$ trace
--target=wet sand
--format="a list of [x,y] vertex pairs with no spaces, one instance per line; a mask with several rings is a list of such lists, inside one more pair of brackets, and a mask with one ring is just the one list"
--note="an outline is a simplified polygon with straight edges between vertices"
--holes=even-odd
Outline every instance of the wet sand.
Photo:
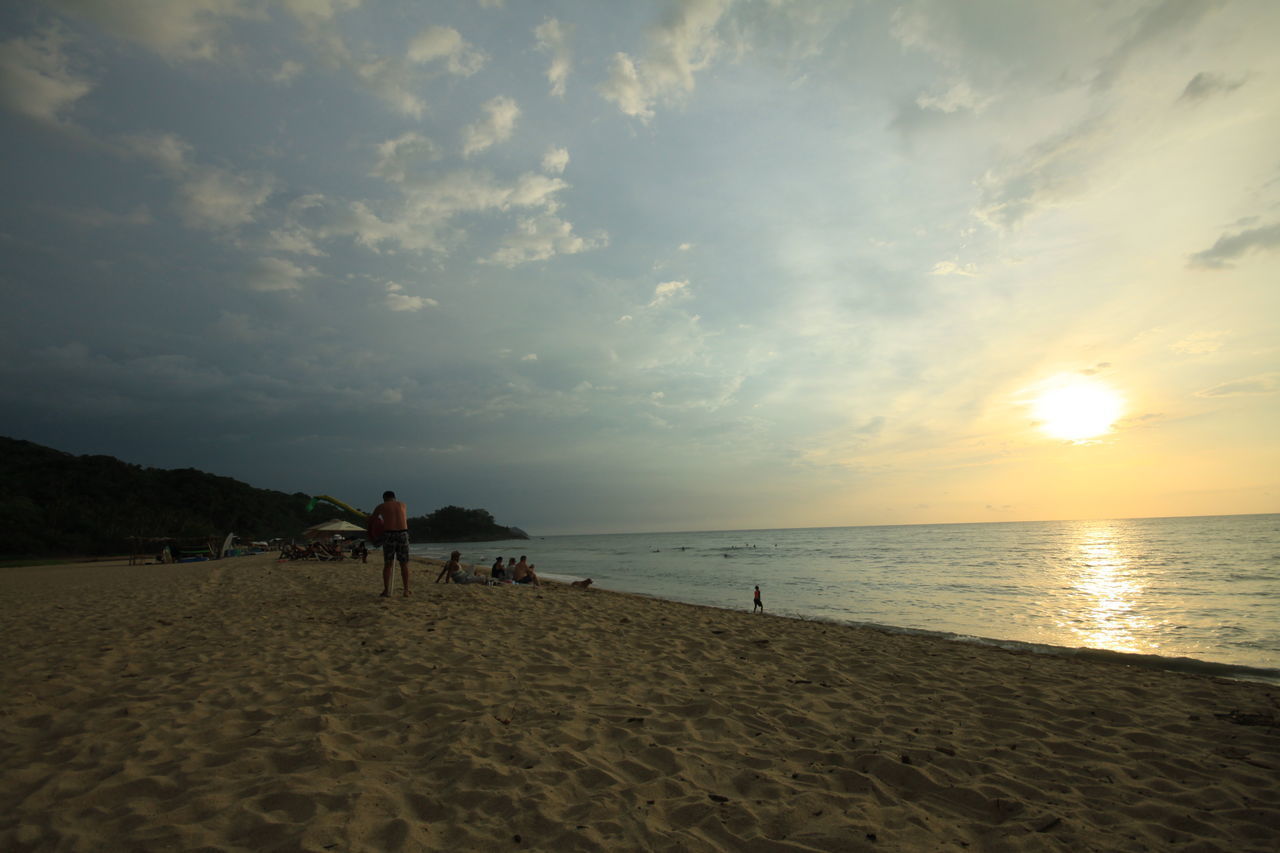
[[276,563],[271,555],[173,566],[80,565],[0,569],[0,759],[0,850],[22,850],[873,850],[1275,850],[1280,817],[1280,687],[1002,651],[866,629],[697,607],[556,584],[541,589],[433,584],[438,568],[415,561],[414,597],[381,599],[381,564],[376,554],[370,563]]

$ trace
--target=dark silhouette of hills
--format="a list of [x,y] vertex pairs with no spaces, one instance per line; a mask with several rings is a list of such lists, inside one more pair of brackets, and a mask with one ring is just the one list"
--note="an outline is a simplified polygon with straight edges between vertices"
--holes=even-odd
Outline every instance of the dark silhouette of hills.
[[[242,539],[296,538],[312,525],[338,517],[363,527],[365,518],[327,504],[308,512],[311,496],[256,488],[236,480],[192,469],[161,469],[140,466],[102,455],[79,456],[25,441],[0,436],[0,556],[90,556],[131,553],[137,539],[171,538],[182,541],[220,541],[232,530]],[[499,526],[487,511],[448,506],[426,516],[409,519],[412,541],[476,541],[527,537],[515,529]]]

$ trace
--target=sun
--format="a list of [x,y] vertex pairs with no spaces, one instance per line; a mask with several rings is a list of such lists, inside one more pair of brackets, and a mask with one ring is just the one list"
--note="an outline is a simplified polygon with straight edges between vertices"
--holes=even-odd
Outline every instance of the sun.
[[1053,382],[1030,403],[1039,428],[1048,436],[1059,439],[1078,442],[1097,437],[1110,431],[1123,412],[1124,400],[1120,393],[1102,381],[1075,376]]

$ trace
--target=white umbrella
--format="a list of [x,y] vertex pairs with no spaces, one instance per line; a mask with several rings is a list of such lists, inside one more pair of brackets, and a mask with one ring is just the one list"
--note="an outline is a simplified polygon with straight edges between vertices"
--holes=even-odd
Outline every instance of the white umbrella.
[[304,535],[309,538],[322,538],[338,534],[352,532],[363,533],[366,529],[339,519],[335,519],[313,526],[305,531]]

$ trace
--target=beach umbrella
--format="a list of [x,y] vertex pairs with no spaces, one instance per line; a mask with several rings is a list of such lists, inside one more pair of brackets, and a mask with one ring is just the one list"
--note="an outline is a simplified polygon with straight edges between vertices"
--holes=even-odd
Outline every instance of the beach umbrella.
[[339,519],[334,519],[307,529],[303,534],[308,538],[314,539],[329,538],[335,534],[354,533],[365,533],[364,528]]

